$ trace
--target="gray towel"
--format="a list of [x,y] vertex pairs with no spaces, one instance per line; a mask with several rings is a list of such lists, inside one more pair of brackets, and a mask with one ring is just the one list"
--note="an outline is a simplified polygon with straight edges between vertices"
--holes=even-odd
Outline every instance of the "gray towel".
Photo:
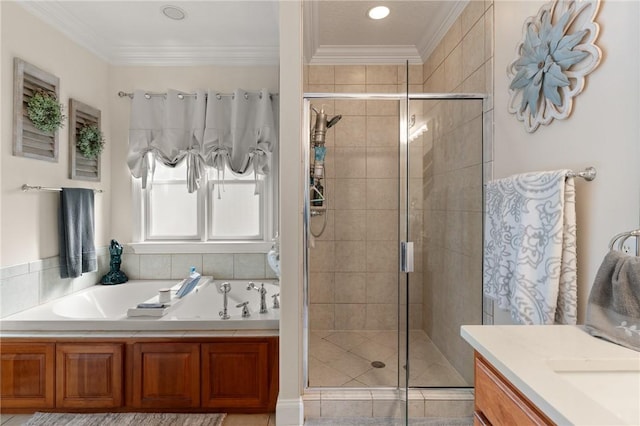
[[70,188],[62,188],[59,213],[59,242],[60,274],[61,278],[74,278],[79,276],[83,273],[97,270],[97,261],[94,242],[94,193],[92,189]]
[[588,333],[640,352],[640,257],[629,256],[617,251],[610,251],[605,257],[598,271],[590,293],[587,308],[585,325]]

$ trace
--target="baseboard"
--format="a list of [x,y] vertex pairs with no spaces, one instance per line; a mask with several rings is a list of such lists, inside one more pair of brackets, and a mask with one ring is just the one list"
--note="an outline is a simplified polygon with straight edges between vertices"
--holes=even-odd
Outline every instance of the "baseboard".
[[304,423],[304,411],[302,398],[299,397],[294,399],[278,399],[276,407],[276,426],[302,426]]

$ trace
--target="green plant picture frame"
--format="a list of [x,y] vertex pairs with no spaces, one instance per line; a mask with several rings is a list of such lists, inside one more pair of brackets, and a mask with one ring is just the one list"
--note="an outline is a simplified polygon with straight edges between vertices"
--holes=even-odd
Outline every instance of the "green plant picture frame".
[[[101,111],[94,107],[72,98],[69,102],[69,177],[74,180],[101,181],[101,154],[104,143],[104,139],[101,128]],[[88,138],[88,142],[84,139]]]
[[[38,128],[29,117],[29,103],[36,94],[40,93],[45,94],[47,101],[48,106],[58,106],[60,81],[58,77],[16,57],[14,61],[14,98],[13,155],[53,162],[58,162],[59,148],[58,130],[49,131]],[[60,108],[56,129],[63,125],[64,117]]]

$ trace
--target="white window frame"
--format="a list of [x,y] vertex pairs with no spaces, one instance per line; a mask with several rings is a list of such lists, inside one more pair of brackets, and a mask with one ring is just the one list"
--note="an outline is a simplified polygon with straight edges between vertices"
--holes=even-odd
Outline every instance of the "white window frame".
[[[273,245],[273,239],[277,232],[278,225],[277,221],[279,200],[278,188],[279,184],[279,169],[277,147],[272,156],[272,173],[264,177],[259,183],[262,187],[263,195],[261,199],[261,223],[262,239],[234,238],[209,240],[211,222],[209,218],[207,192],[211,191],[209,196],[214,196],[213,184],[214,180],[208,181],[206,172],[198,192],[198,226],[199,238],[167,237],[162,239],[157,236],[151,239],[147,237],[150,220],[147,214],[149,192],[142,189],[141,180],[132,178],[132,207],[133,227],[131,249],[138,254],[187,253],[267,253]],[[225,185],[234,183],[227,181]]]

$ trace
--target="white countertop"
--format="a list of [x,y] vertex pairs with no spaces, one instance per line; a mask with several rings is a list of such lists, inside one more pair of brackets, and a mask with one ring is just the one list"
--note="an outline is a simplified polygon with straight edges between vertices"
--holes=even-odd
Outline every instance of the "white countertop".
[[571,424],[580,425],[640,425],[640,353],[591,336],[578,326],[462,326],[461,336],[468,342],[523,394],[553,421],[561,425]]

